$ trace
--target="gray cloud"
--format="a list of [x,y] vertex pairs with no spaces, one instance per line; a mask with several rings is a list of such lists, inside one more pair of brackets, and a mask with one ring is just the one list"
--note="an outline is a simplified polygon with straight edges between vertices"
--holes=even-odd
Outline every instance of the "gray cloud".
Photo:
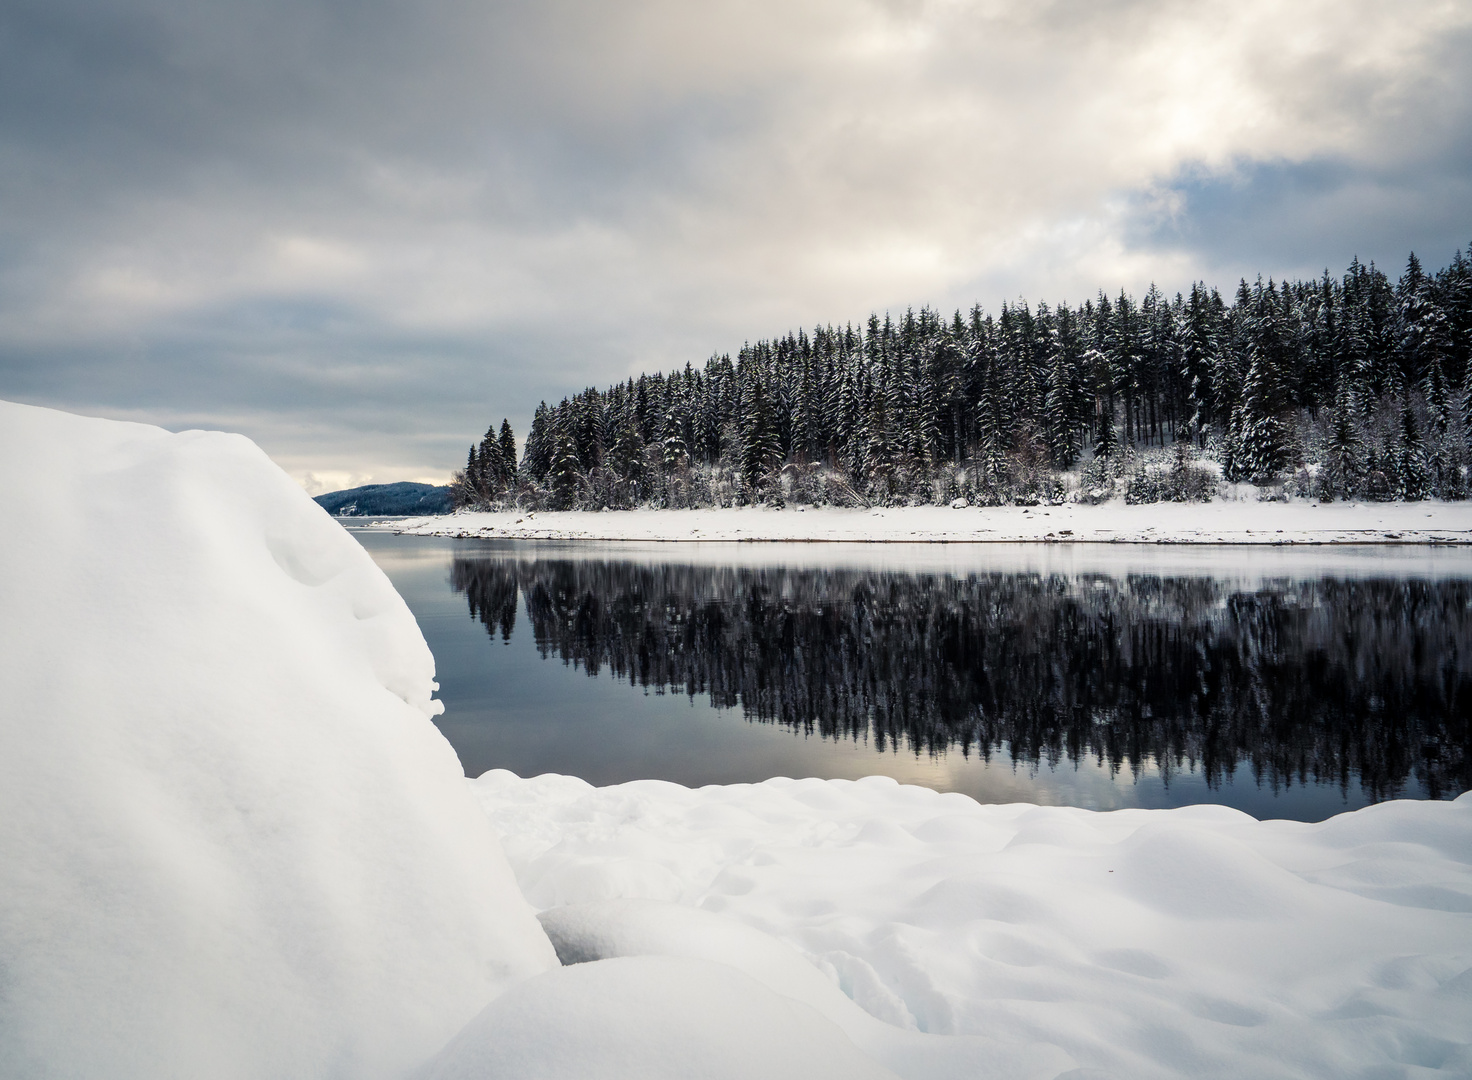
[[1018,294],[1062,300],[1116,288],[1341,268],[1351,254],[1398,262],[1412,246],[1437,263],[1468,239],[1472,10],[1466,4],[1246,0],[1213,8],[1172,0],[802,3],[402,3],[0,0],[0,395],[92,412],[245,430],[296,475],[321,481],[444,475],[487,423],[509,414],[520,431],[537,399],[706,356],[794,325],[862,318],[871,308],[989,303]]

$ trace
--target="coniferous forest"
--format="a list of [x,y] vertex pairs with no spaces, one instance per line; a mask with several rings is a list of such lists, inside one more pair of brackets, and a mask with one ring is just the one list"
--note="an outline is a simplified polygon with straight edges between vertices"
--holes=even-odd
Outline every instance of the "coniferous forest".
[[515,434],[505,421],[475,446],[452,484],[457,506],[568,509],[676,508],[795,502],[854,506],[968,502],[972,504],[1208,500],[1225,484],[1252,483],[1264,499],[1464,499],[1472,451],[1472,259],[1459,250],[1450,265],[1432,273],[1412,254],[1398,280],[1355,259],[1343,275],[1310,281],[1240,283],[1230,301],[1202,283],[1170,298],[1153,286],[1140,298],[1102,293],[1078,306],[1005,302],[994,316],[978,307],[948,317],[929,309],[787,334],[671,373],[647,375],[538,406],[519,461]]

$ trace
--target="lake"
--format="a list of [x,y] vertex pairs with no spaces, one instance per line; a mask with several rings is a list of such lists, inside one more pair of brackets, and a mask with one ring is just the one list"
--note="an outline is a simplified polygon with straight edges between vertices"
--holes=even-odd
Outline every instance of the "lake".
[[1472,786],[1472,552],[1447,548],[1225,548],[1119,545],[655,545],[455,540],[356,529],[355,534],[409,603],[435,656],[446,712],[437,721],[471,776],[499,766],[524,775],[561,772],[602,784],[652,777],[689,785],[759,781],[774,776],[857,777],[880,774],[990,802],[1027,802],[1104,809],[1222,803],[1264,817],[1315,820],[1386,798],[1451,798]]

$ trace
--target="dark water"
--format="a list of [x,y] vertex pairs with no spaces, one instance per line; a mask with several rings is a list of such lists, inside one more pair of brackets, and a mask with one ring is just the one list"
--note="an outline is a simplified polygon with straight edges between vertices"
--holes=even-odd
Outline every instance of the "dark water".
[[1472,786],[1472,554],[1422,549],[1180,549],[1071,547],[867,548],[789,545],[636,548],[415,538],[360,532],[359,537],[414,609],[436,658],[447,712],[439,722],[471,775],[499,766],[526,775],[555,770],[604,784],[648,776],[689,784],[755,781],[779,774],[851,777],[880,773],[989,801],[1025,801],[1102,808],[1220,802],[1266,817],[1314,819],[1390,797],[1449,798]]

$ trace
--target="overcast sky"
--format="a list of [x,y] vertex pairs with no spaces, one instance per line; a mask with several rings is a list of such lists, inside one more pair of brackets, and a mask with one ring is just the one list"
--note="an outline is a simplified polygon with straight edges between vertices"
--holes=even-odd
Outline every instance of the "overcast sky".
[[912,305],[995,308],[1006,298],[1078,301],[1104,289],[1182,288],[1198,277],[1228,289],[1240,276],[1339,273],[1355,254],[1398,273],[1410,249],[1438,268],[1472,236],[1472,0],[1236,0],[1212,4],[1158,0],[983,0],[979,2],[441,0],[0,0],[0,397],[93,414],[246,432],[311,491],[403,479],[444,479],[487,425],[509,415],[520,437],[538,400],[739,349],[743,341]]

